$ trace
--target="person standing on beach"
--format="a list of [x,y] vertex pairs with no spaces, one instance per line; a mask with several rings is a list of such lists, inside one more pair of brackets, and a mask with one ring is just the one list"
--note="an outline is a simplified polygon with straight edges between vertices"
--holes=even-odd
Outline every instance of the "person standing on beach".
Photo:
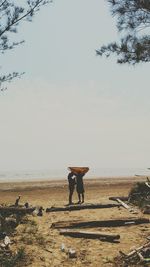
[[85,192],[84,188],[83,177],[85,174],[86,173],[78,173],[76,176],[76,181],[77,185],[76,188],[78,196],[78,201],[79,199],[78,204],[84,203],[84,192]]
[[72,172],[71,171],[68,175],[69,190],[69,205],[72,205],[73,204],[72,199],[73,194],[75,187],[76,181],[74,175],[76,175]]

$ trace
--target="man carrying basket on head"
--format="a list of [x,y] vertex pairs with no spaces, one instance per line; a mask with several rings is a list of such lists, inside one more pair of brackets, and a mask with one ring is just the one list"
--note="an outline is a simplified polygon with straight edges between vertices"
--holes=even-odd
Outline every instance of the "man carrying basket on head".
[[[69,197],[69,204],[72,204],[72,196],[74,191],[75,185],[76,183],[76,189],[78,196],[78,204],[84,203],[84,190],[83,177],[89,169],[88,167],[70,167],[67,169],[71,170],[71,174],[70,172],[68,176],[69,186],[69,192],[70,190]],[[74,176],[75,174],[75,178],[71,178]]]

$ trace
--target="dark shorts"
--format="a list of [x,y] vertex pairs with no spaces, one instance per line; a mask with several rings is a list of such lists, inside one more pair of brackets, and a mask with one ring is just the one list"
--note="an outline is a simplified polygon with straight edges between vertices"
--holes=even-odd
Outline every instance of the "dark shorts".
[[84,193],[84,187],[83,182],[81,183],[77,183],[77,188],[76,189],[78,194],[80,194]]

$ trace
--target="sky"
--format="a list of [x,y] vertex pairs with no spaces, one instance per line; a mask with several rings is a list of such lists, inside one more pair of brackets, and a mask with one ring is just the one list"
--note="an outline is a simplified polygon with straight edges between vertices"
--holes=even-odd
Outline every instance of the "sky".
[[18,71],[25,72],[21,79],[15,80],[8,85],[8,89],[0,94],[0,170],[26,170],[65,169],[69,166],[88,166],[92,168],[129,168],[134,167],[145,168],[150,167],[150,125],[149,121],[150,113],[149,67],[149,63],[134,66],[125,65],[121,66],[117,64],[114,56],[108,59],[96,56],[95,50],[106,44],[119,38],[116,28],[116,20],[111,15],[107,1],[103,0],[56,0],[51,4],[44,6],[31,23],[23,21],[16,36],[17,40],[25,39],[25,43],[1,57],[1,72]]

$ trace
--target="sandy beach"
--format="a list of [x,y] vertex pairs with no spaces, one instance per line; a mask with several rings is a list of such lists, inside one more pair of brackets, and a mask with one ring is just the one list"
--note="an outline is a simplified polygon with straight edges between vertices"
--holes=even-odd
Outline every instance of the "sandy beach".
[[[79,220],[99,220],[120,218],[143,217],[149,218],[149,215],[143,215],[139,210],[138,214],[134,215],[122,207],[114,207],[116,208],[98,209],[92,210],[66,211],[47,213],[44,211],[43,217],[34,217],[30,215],[30,219],[35,221],[38,233],[42,236],[42,244],[31,238],[32,235],[28,236],[24,225],[19,225],[16,230],[16,234],[14,237],[15,243],[11,246],[14,250],[19,246],[25,246],[26,252],[33,260],[26,266],[41,267],[53,266],[52,267],[64,266],[68,267],[73,266],[87,266],[94,267],[113,266],[112,261],[113,257],[117,255],[119,250],[128,253],[131,248],[139,246],[146,242],[146,238],[149,234],[149,225],[145,224],[128,226],[111,228],[98,228],[90,229],[90,231],[106,231],[112,233],[120,234],[120,242],[117,243],[103,242],[97,239],[93,240],[81,238],[66,237],[59,234],[59,230],[51,228],[51,224],[58,221]],[[52,206],[65,206],[68,202],[68,187],[67,180],[60,180],[58,181],[45,181],[23,182],[0,183],[0,203],[14,204],[16,198],[20,193],[21,197],[21,205],[28,201],[31,206],[41,206],[45,209]],[[139,177],[122,177],[118,178],[85,179],[85,203],[115,203],[109,200],[109,197],[114,196],[127,196],[134,183],[143,179]],[[67,254],[61,250],[62,243],[64,244],[66,249],[71,248],[76,250],[78,258],[70,259]],[[77,203],[77,195],[74,191],[73,201]]]

